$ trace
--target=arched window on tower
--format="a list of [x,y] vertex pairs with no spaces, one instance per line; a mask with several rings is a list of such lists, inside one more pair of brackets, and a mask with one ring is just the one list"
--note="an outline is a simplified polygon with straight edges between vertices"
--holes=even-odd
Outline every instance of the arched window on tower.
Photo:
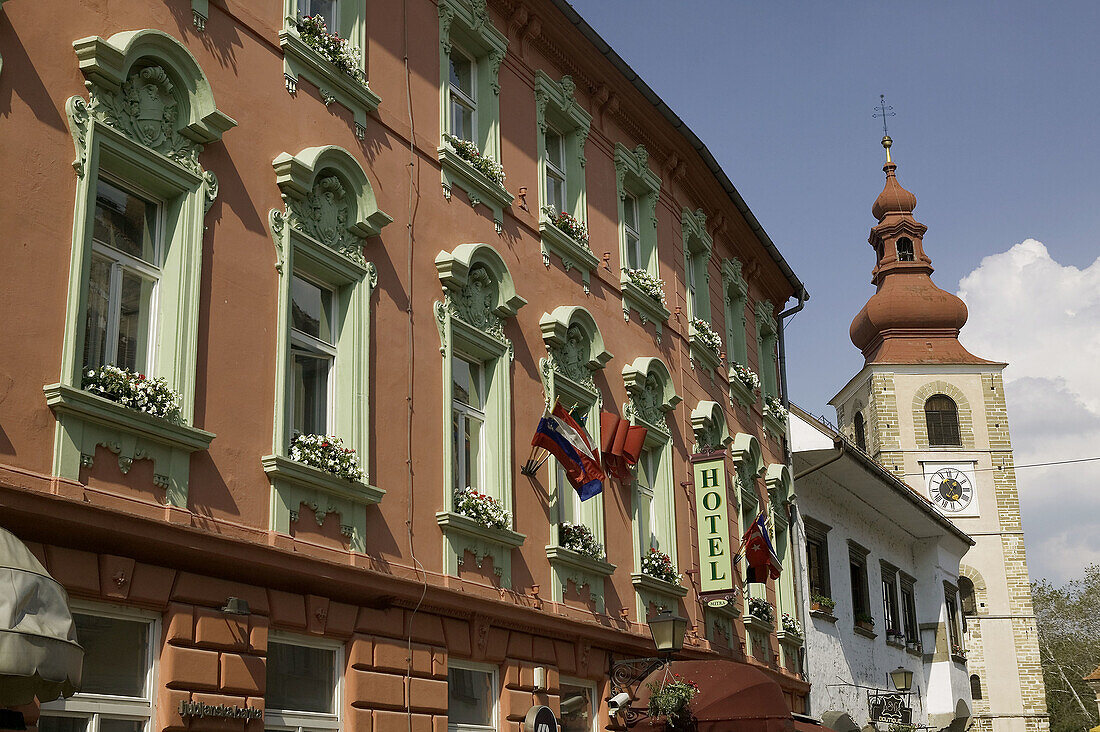
[[936,446],[961,446],[961,441],[957,405],[951,398],[941,394],[931,396],[927,399],[924,406],[929,445]]
[[896,241],[897,260],[901,262],[911,262],[915,260],[914,251],[914,246],[912,240],[906,237],[902,237]]
[[855,440],[857,447],[865,452],[867,451],[867,447],[865,425],[865,421],[861,412],[856,412],[854,419],[854,426]]
[[975,589],[973,582],[969,579],[965,577],[959,577],[958,584],[961,601],[961,610],[964,616],[971,616],[977,614],[977,605]]
[[981,680],[978,674],[972,674],[970,677],[970,685],[973,700],[983,700]]

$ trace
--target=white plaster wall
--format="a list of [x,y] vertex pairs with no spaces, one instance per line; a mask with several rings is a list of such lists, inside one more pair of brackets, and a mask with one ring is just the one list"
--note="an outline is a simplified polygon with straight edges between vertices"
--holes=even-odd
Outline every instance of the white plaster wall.
[[[811,616],[806,608],[806,642],[811,714],[818,716],[827,711],[845,711],[860,725],[868,723],[867,691],[843,684],[872,687],[886,691],[893,689],[886,675],[900,665],[915,672],[912,702],[915,725],[926,725],[929,713],[953,712],[959,698],[972,708],[966,669],[950,661],[931,663],[935,631],[921,633],[927,655],[923,658],[886,644],[881,592],[880,560],[885,560],[915,578],[918,624],[946,622],[943,582],[957,583],[958,565],[967,545],[953,536],[923,541],[818,472],[799,480],[795,486],[800,512],[831,527],[827,537],[831,595],[836,602],[836,624]],[[867,560],[869,592],[877,637],[872,640],[854,632],[849,566],[849,538],[870,550]],[[797,537],[803,552],[805,535],[800,525]],[[802,597],[809,599],[804,575]]]

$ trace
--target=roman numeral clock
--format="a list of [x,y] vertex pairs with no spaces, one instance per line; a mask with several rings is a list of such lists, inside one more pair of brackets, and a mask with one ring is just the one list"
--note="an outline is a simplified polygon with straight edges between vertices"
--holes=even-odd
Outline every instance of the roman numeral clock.
[[974,463],[939,463],[923,462],[926,485],[926,495],[941,513],[950,516],[978,516],[978,509],[975,492]]

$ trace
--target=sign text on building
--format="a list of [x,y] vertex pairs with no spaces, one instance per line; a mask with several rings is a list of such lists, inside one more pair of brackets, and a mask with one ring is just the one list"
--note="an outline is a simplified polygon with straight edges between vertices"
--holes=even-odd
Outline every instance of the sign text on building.
[[729,512],[727,498],[727,482],[724,457],[720,455],[712,458],[698,460],[693,463],[697,518],[697,527],[701,574],[701,593],[731,590],[735,585],[732,563],[733,550],[730,545],[729,526]]

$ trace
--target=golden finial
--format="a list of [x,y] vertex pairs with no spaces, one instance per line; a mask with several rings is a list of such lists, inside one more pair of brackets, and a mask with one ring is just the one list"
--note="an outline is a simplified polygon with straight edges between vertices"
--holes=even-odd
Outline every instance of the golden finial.
[[895,116],[892,106],[885,105],[884,95],[880,95],[880,105],[875,109],[877,110],[873,116],[875,118],[881,117],[883,121],[883,126],[884,134],[881,143],[886,151],[886,159],[887,163],[891,162],[890,148],[892,145],[892,139],[888,136],[887,127],[887,116]]

